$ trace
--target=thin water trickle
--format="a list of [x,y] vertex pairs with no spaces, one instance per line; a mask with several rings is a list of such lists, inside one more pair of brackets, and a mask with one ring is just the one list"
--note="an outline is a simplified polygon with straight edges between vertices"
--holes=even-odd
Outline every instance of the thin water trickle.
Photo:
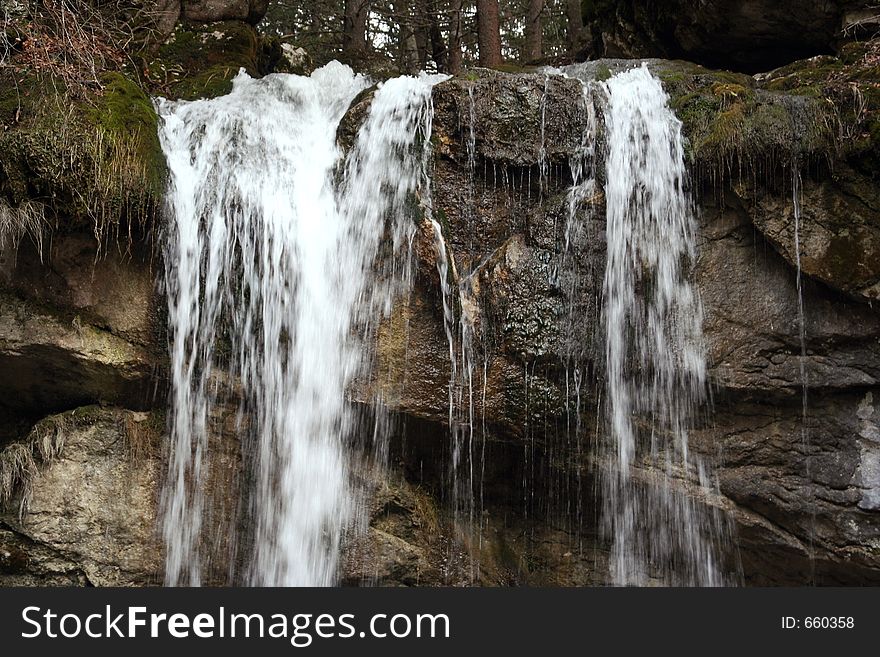
[[[370,85],[368,79],[333,61],[310,76],[272,75],[256,81],[240,73],[229,95],[212,100],[158,104],[162,121],[160,136],[171,174],[168,196],[170,223],[165,245],[172,379],[171,420],[172,450],[163,499],[163,532],[167,548],[166,581],[170,584],[201,584],[201,528],[210,418],[219,413],[222,394],[238,397],[242,445],[254,460],[248,494],[253,526],[246,579],[256,585],[327,585],[335,582],[340,544],[359,500],[350,476],[351,459],[347,443],[354,419],[346,399],[347,389],[366,362],[364,339],[410,282],[408,253],[414,233],[410,200],[424,182],[424,149],[430,140],[430,89],[441,77],[397,78],[380,85],[336,185],[337,127],[353,98]],[[228,375],[227,386],[213,383]]]
[[[808,395],[809,383],[806,371],[806,362],[807,356],[805,311],[803,295],[803,289],[800,236],[802,216],[801,205],[801,175],[796,156],[792,162],[792,194],[794,229],[794,242],[796,266],[796,279],[798,326],[800,348],[799,371],[801,386],[802,407],[801,422],[801,443],[804,450],[805,478],[808,486],[812,486],[811,460],[811,451],[808,424]],[[811,511],[812,516],[808,550],[808,557],[810,565],[810,584],[814,583],[815,577],[814,543],[815,523],[815,512]]]

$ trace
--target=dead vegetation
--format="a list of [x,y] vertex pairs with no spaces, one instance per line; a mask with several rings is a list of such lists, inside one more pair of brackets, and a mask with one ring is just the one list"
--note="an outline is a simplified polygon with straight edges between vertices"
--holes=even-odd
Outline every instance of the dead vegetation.
[[65,435],[69,427],[70,417],[66,414],[47,417],[35,426],[24,440],[8,444],[0,453],[0,508],[5,508],[15,498],[19,500],[18,511],[20,517],[25,513],[32,497],[32,482],[41,464],[48,464],[60,455],[63,449]]
[[23,439],[11,442],[0,449],[0,510],[9,509],[12,503],[17,502],[17,512],[20,519],[27,511],[33,496],[32,485],[41,468],[45,467],[61,456],[67,438],[73,430],[116,422],[124,453],[129,462],[136,465],[142,463],[157,451],[164,425],[164,414],[157,412],[140,412],[106,409],[96,406],[87,406],[48,417],[37,423]]
[[164,162],[157,136],[157,120],[151,100],[138,83],[134,59],[155,34],[156,0],[32,0],[5,4],[0,35],[0,247],[16,244],[27,235],[39,245],[49,231],[84,222],[91,222],[99,244],[131,235],[132,227],[142,225],[155,214],[164,185]]
[[89,88],[102,89],[101,75],[109,71],[118,71],[131,62],[132,56],[139,52],[154,37],[158,14],[155,0],[18,0],[4,9],[4,30],[0,34],[0,67],[39,73],[62,82],[68,93],[82,92]]

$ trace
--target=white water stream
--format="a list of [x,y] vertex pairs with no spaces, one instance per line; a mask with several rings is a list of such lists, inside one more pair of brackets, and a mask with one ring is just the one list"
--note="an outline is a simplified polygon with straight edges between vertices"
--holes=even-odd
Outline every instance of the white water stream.
[[400,77],[379,87],[352,149],[340,171],[336,129],[351,102],[371,82],[334,61],[307,77],[275,74],[256,81],[241,72],[229,96],[196,102],[160,103],[161,140],[172,174],[168,195],[170,222],[165,248],[172,378],[171,407],[172,451],[163,500],[163,530],[167,548],[166,581],[170,584],[201,584],[202,520],[212,418],[226,394],[238,399],[243,449],[254,456],[249,505],[253,516],[253,548],[245,579],[256,585],[330,585],[337,579],[339,546],[357,503],[357,491],[352,487],[348,441],[353,418],[345,393],[366,361],[363,339],[409,284],[408,252],[415,229],[410,201],[423,184],[432,113],[429,90],[440,77]]
[[686,175],[680,123],[669,108],[660,82],[643,66],[616,75],[608,81],[606,186],[607,246],[604,297],[609,438],[603,480],[604,522],[612,540],[611,569],[614,582],[621,585],[646,584],[652,579],[679,585],[715,585],[723,583],[718,554],[719,528],[717,518],[681,489],[689,483],[705,489],[710,482],[702,462],[689,452],[688,435],[698,411],[706,405],[707,377],[702,328],[702,308],[688,271],[695,258],[695,225],[692,206],[685,189]]

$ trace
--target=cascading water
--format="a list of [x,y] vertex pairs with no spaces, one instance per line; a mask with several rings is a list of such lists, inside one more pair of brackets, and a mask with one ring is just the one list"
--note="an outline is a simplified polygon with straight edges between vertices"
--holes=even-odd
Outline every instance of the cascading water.
[[359,496],[351,483],[348,438],[354,419],[345,394],[367,359],[364,337],[389,310],[394,297],[409,287],[409,248],[415,231],[410,200],[425,180],[424,148],[429,148],[431,119],[430,88],[442,77],[396,78],[379,87],[337,184],[337,126],[354,97],[370,85],[368,80],[334,61],[308,77],[276,74],[256,81],[241,73],[228,96],[190,103],[160,102],[161,139],[171,173],[168,202],[171,219],[165,246],[172,375],[171,415],[172,450],[163,500],[167,584],[201,583],[201,525],[210,422],[223,395],[238,396],[243,453],[252,455],[249,496],[252,542],[245,579],[256,585],[326,585],[335,582],[339,547]]
[[695,227],[691,204],[685,191],[686,174],[680,124],[670,109],[660,82],[643,66],[616,75],[607,82],[607,160],[606,164],[607,260],[604,284],[608,429],[603,478],[604,526],[612,541],[611,568],[614,582],[621,585],[644,584],[654,578],[676,585],[717,585],[722,583],[718,544],[724,531],[717,515],[698,506],[693,495],[678,490],[689,480],[704,488],[710,483],[702,463],[688,451],[688,430],[706,399],[707,386],[700,302],[686,270],[695,257]]

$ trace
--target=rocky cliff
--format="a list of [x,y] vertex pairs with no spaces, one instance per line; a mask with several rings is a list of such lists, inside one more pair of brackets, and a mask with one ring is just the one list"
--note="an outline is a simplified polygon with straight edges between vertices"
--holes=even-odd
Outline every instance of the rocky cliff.
[[[592,584],[606,582],[607,547],[598,535],[595,444],[603,427],[603,338],[600,318],[605,249],[602,163],[596,158],[598,186],[571,203],[572,164],[582,160],[585,130],[601,147],[604,127],[590,115],[578,79],[474,70],[434,87],[433,215],[442,228],[456,317],[464,318],[470,339],[456,338],[453,350],[471,366],[451,376],[434,228],[423,220],[413,247],[417,263],[414,289],[378,330],[375,376],[351,393],[369,423],[380,417],[391,424],[389,468],[371,484],[370,529],[348,546],[343,580],[350,584]],[[880,198],[876,183],[880,129],[880,41],[867,40],[760,75],[735,74],[677,61],[649,60],[684,127],[699,222],[699,255],[693,272],[705,309],[714,408],[692,437],[692,445],[715,464],[720,492],[699,501],[728,515],[736,525],[727,568],[749,584],[879,584],[880,580]],[[291,64],[249,25],[266,9],[259,3],[168,2],[159,42],[134,69],[124,65],[91,85],[73,87],[62,70],[32,77],[22,68],[0,94],[0,479],[0,583],[9,584],[151,585],[162,581],[162,550],[156,517],[167,455],[165,304],[160,284],[162,158],[149,93],[185,98],[224,93],[239,66],[256,75]],[[211,583],[227,582],[241,553],[223,539],[241,518],[239,453],[232,411],[213,419],[215,450],[205,542]],[[450,494],[450,380],[456,395],[453,426],[474,430],[469,506]],[[785,12],[811,22],[809,53],[790,43],[784,59],[833,49],[847,3],[824,3],[821,14]],[[694,26],[680,26],[662,53],[724,64],[706,53],[726,49],[703,34],[711,24],[694,15]],[[658,54],[607,44],[626,41],[622,25],[644,25],[642,10],[602,34],[607,54]],[[600,82],[633,62],[603,59],[586,65],[588,75]],[[370,102],[369,93],[355,100],[342,128],[357,126]],[[738,16],[761,11],[762,3],[735,3]],[[775,14],[765,12],[768,33],[778,35]],[[742,42],[735,21],[727,34],[732,43]],[[802,304],[806,335],[802,346],[798,316]]]

